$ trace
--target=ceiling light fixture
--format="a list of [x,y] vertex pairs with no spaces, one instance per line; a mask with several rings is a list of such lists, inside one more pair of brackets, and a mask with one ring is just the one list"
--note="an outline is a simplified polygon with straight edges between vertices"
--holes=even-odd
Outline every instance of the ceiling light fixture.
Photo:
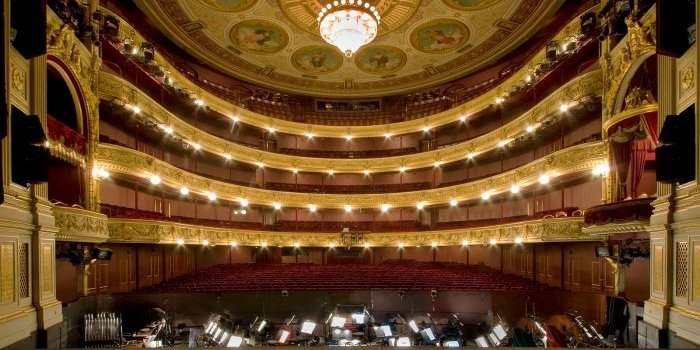
[[313,213],[315,213],[317,210],[317,206],[313,204],[310,204],[308,207],[309,211]]
[[449,203],[451,207],[455,207],[458,206],[459,203],[457,199],[451,199]]
[[334,46],[344,53],[346,57],[350,57],[359,50],[359,48],[371,42],[376,38],[381,18],[377,9],[366,1],[358,0],[337,0],[327,4],[319,11],[317,19],[321,36],[325,41]]
[[382,213],[387,213],[391,207],[389,204],[385,203],[383,204],[381,204],[380,209]]
[[353,208],[352,209],[352,205],[348,204],[346,204],[345,206],[344,204],[344,209],[346,213],[351,213]]
[[190,191],[189,188],[182,186],[184,187],[181,187],[179,191],[181,195],[185,196],[189,194]]
[[520,192],[520,186],[516,184],[513,184],[510,188],[510,190],[512,194],[516,194]]
[[280,210],[282,208],[282,204],[279,202],[274,202],[273,204],[273,208],[276,210]]
[[158,175],[154,175],[150,177],[150,183],[154,185],[157,185],[161,183],[161,179]]
[[540,176],[538,180],[540,184],[544,185],[549,183],[550,181],[550,177],[548,175],[544,174]]

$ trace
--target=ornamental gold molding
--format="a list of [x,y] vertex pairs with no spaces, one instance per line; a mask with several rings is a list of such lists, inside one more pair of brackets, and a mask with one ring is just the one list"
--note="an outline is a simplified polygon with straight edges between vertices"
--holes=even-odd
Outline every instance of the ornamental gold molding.
[[627,119],[631,118],[651,112],[654,112],[658,110],[658,106],[655,102],[654,104],[648,104],[640,106],[625,110],[619,113],[614,114],[603,122],[603,129],[607,132],[609,128]]
[[104,242],[109,238],[108,225],[108,220],[106,215],[88,210],[77,208],[58,206],[53,206],[53,212],[55,223],[59,230],[56,236],[57,241],[94,242]]
[[[207,91],[192,81],[164,58],[160,53],[156,51],[155,60],[174,80],[179,88],[196,94],[203,101],[205,105],[223,115],[238,117],[241,122],[264,129],[273,128],[279,132],[302,136],[311,133],[318,137],[328,137],[343,138],[349,135],[353,137],[383,137],[387,134],[398,135],[422,131],[426,127],[433,128],[460,120],[461,116],[470,116],[492,105],[497,97],[501,97],[505,92],[516,86],[523,84],[536,65],[545,60],[546,55],[544,46],[521,68],[500,84],[489,91],[457,107],[429,116],[396,123],[364,126],[337,126],[300,123],[272,117],[256,113],[234,104]],[[129,23],[108,9],[102,7],[101,11],[120,19],[119,37],[123,40],[130,39],[138,48],[145,40]],[[564,41],[571,37],[580,36],[580,19],[576,18],[560,31],[552,40]],[[112,97],[130,100],[122,93],[112,92]]]
[[620,223],[610,223],[602,225],[596,225],[584,226],[581,230],[586,234],[592,236],[605,236],[619,234],[624,234],[646,232],[650,221],[644,221],[638,220],[636,221],[632,221]]
[[522,187],[537,184],[540,175],[546,174],[553,178],[563,175],[583,173],[588,177],[594,167],[607,160],[607,145],[603,142],[591,142],[570,147],[553,153],[522,166],[487,178],[453,186],[410,192],[367,194],[321,194],[275,191],[237,185],[204,177],[181,169],[143,153],[121,146],[100,143],[96,156],[97,164],[113,174],[128,175],[146,180],[153,175],[161,176],[161,185],[177,189],[186,185],[192,194],[214,192],[220,198],[231,200],[247,199],[250,203],[268,206],[278,202],[287,207],[304,208],[313,203],[320,208],[342,208],[346,203],[356,208],[376,208],[385,203],[395,207],[411,207],[422,201],[426,205],[443,204],[455,199],[460,201],[479,198],[484,191],[490,191],[494,194],[508,192],[515,181]]
[[74,149],[67,147],[58,140],[50,140],[48,144],[48,148],[51,155],[57,158],[65,161],[69,163],[80,167],[85,169],[86,163],[85,156],[75,151]]
[[565,241],[593,241],[603,239],[585,234],[581,229],[583,222],[583,217],[569,217],[534,220],[516,223],[474,228],[394,233],[358,233],[350,244],[342,233],[254,231],[225,228],[216,228],[163,221],[128,219],[109,219],[110,242],[175,244],[180,238],[187,244],[200,244],[205,240],[211,244],[228,245],[234,242],[240,246],[272,246],[335,247],[349,246],[364,247],[397,247],[401,244],[405,246],[459,246],[466,242],[471,245],[489,243],[492,239],[501,244],[510,244],[515,243],[516,238],[520,238],[526,243],[535,243]]
[[134,118],[145,118],[158,124],[173,127],[174,133],[186,140],[200,144],[202,148],[216,154],[230,154],[234,160],[256,165],[260,161],[267,167],[287,170],[296,169],[307,172],[326,172],[330,169],[337,173],[362,173],[366,170],[373,172],[393,172],[402,167],[409,169],[432,167],[435,162],[448,163],[465,159],[468,153],[476,154],[497,148],[502,140],[511,140],[527,133],[527,126],[537,126],[550,119],[555,118],[561,113],[559,107],[563,103],[573,106],[587,98],[598,97],[602,94],[601,70],[595,70],[586,73],[570,81],[515,119],[496,129],[473,139],[435,150],[407,155],[381,158],[380,162],[375,159],[336,159],[304,157],[265,151],[248,147],[216,136],[196,128],[169,111],[130,83],[115,75],[104,71],[100,73],[99,95],[102,99],[127,101],[140,107],[142,111]]
[[9,74],[9,94],[11,103],[26,114],[30,114],[30,108],[29,104],[30,96],[28,78],[29,80],[29,61],[26,59],[11,46],[10,45],[9,56],[10,61]]
[[611,51],[603,55],[600,61],[603,72],[604,94],[603,105],[604,113],[604,121],[622,109],[622,100],[625,96],[626,90],[633,73],[646,58],[656,53],[656,7],[652,6],[639,22],[629,17],[625,20],[628,28],[628,33]]

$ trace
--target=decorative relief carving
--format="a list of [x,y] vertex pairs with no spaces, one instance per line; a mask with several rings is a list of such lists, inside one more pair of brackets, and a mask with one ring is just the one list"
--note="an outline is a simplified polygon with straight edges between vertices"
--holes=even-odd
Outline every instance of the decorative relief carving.
[[19,108],[28,113],[29,111],[29,88],[28,83],[29,65],[27,60],[22,57],[19,53],[12,49],[10,52],[10,88],[10,95],[13,103]]
[[107,217],[102,214],[78,208],[55,206],[53,212],[55,220],[55,225],[60,229],[55,239],[60,241],[101,242],[106,241],[109,237]]
[[[396,207],[411,207],[421,200],[427,205],[446,202],[450,198],[461,200],[478,198],[485,189],[490,189],[497,193],[509,191],[514,176],[518,171],[520,183],[524,185],[537,183],[539,177],[544,170],[558,175],[588,173],[597,165],[607,159],[607,148],[603,141],[578,145],[564,149],[513,170],[484,179],[453,186],[422,191],[378,194],[318,194],[274,191],[232,184],[185,172],[179,168],[140,152],[116,145],[100,144],[96,154],[96,163],[115,174],[123,174],[142,178],[147,174],[159,174],[163,184],[176,188],[187,186],[192,192],[199,193],[214,191],[221,198],[246,198],[253,204],[270,205],[280,197],[284,199],[284,206],[304,208],[311,202],[322,208],[341,208],[348,203],[357,208],[376,208],[384,202]],[[458,196],[452,197],[456,192]]]
[[[596,97],[602,95],[601,70],[595,70],[577,77],[510,122],[495,130],[470,140],[436,150],[408,155],[382,158],[382,163],[366,159],[335,159],[333,169],[337,172],[349,172],[360,173],[367,169],[373,172],[394,171],[403,166],[409,169],[431,166],[437,158],[446,163],[463,159],[466,154],[497,148],[500,141],[526,134],[528,125],[535,125],[559,116],[559,101],[568,101],[572,104],[578,101],[586,101],[591,97]],[[177,134],[199,143],[203,149],[220,154],[229,153],[237,160],[251,164],[263,162],[266,166],[279,169],[288,169],[297,168],[296,164],[303,164],[303,171],[327,172],[328,168],[328,159],[303,157],[256,150],[253,152],[249,147],[203,132],[170,112],[128,82],[110,73],[100,72],[99,94],[102,99],[124,101],[139,105],[142,111],[136,118],[146,118],[150,121],[171,126]],[[386,126],[379,125],[372,127],[382,136],[388,131]],[[440,124],[434,120],[444,118],[444,112],[431,118],[431,125]],[[350,133],[355,136],[355,132],[346,130],[344,134]],[[271,125],[271,120],[266,120],[264,125]],[[310,132],[307,124],[304,133]],[[426,126],[421,123],[419,130]],[[367,167],[368,161],[373,166]],[[450,114],[449,118],[457,119]]]
[[460,245],[466,240],[471,244],[485,244],[494,238],[500,243],[513,243],[516,238],[521,237],[527,242],[596,240],[600,238],[584,234],[581,229],[583,221],[579,216],[568,218],[544,219],[487,227],[448,230],[399,233],[361,233],[358,239],[344,239],[346,233],[291,232],[255,231],[215,228],[159,221],[124,219],[109,219],[110,241],[120,242],[159,243],[173,243],[180,238],[189,243],[199,243],[205,239],[214,244],[228,244],[233,241],[242,246],[292,246],[296,244],[319,247],[337,246],[339,242],[348,246],[396,246],[401,243],[407,246],[426,246],[434,243],[441,246]]

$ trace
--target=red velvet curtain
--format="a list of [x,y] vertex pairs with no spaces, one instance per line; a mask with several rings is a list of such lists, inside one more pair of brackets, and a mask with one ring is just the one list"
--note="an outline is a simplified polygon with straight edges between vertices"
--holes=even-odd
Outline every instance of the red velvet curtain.
[[636,139],[626,144],[631,144],[631,148],[630,153],[631,153],[629,181],[630,185],[630,193],[633,198],[637,198],[638,194],[638,187],[644,172],[647,155],[652,149],[651,139],[647,138],[645,139]]
[[616,194],[616,200],[620,200],[625,198],[627,193],[626,182],[630,166],[631,152],[631,142],[626,142],[622,143],[612,142],[612,155],[613,159],[612,166],[613,170],[618,176],[617,180],[618,184],[618,191]]

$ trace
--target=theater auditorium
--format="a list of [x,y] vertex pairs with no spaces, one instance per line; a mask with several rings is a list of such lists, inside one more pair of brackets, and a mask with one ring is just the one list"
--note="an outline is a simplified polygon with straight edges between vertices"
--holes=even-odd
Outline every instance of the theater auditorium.
[[691,0],[2,0],[0,119],[0,349],[139,348],[372,347],[683,348],[700,348],[700,166],[696,102],[700,96],[696,23],[700,5]]

